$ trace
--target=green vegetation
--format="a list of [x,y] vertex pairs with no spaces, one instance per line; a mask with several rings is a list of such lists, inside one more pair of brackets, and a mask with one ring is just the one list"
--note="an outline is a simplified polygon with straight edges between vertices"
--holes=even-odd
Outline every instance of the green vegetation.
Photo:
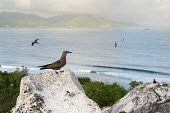
[[28,75],[28,69],[26,67],[22,66],[21,71],[19,68],[15,69],[17,70],[11,73],[3,72],[0,71],[0,113],[5,113],[11,109],[16,103],[16,100],[19,94],[19,91],[21,78]]
[[129,83],[130,86],[129,91],[141,84],[143,84],[143,82],[142,81],[136,82],[138,81],[133,81]]
[[91,78],[85,77],[78,77],[78,79],[83,87],[87,96],[97,103],[100,107],[109,106],[113,105],[116,101],[120,99],[125,95],[127,94],[127,90],[126,90],[117,83],[109,84],[104,84],[103,82],[95,81],[94,82],[89,79]]
[[122,112],[118,112],[121,113],[127,113],[123,111],[120,111]]
[[90,78],[88,77],[78,77],[78,79],[80,83],[82,86],[91,82]]

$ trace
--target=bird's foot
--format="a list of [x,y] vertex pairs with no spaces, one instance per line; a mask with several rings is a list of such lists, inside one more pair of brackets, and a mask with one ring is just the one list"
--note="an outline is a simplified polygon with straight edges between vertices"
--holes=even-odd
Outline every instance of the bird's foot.
[[60,72],[64,72],[64,70],[61,71],[60,69]]
[[59,74],[57,73],[59,72],[55,71],[56,74]]

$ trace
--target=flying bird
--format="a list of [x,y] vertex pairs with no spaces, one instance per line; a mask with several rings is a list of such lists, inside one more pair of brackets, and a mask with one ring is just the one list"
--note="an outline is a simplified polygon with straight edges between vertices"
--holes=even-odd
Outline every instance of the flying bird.
[[39,44],[37,41],[40,39],[36,39],[33,43],[32,41],[32,46],[35,44]]
[[115,49],[117,46],[117,42],[115,42]]
[[60,70],[62,67],[66,65],[66,57],[67,53],[73,53],[69,51],[63,51],[63,52],[60,59],[59,60],[54,62],[50,64],[39,66],[37,67],[41,67],[40,70],[47,69],[51,69],[55,70],[55,71],[57,74],[56,70]]

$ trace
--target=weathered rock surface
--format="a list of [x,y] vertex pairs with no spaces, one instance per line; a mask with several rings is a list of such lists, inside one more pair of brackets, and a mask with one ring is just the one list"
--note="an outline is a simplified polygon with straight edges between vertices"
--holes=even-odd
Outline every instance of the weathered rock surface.
[[103,107],[102,109],[102,113],[110,113],[111,109],[111,107],[109,106],[107,107]]
[[151,83],[144,83],[146,84],[141,84],[141,85],[135,88],[131,91],[124,97],[120,100],[114,105],[112,107],[110,111],[110,113],[118,113],[122,111],[124,111],[128,113],[170,113],[170,84],[164,83],[155,83],[157,84]]
[[20,91],[20,95],[18,96],[16,106],[10,111],[13,113],[101,113],[101,110],[95,102],[94,102],[86,96],[82,87],[78,81],[74,73],[68,70],[66,70],[62,73],[57,74],[53,72],[47,72],[38,74],[34,74],[30,76],[24,77],[21,81]]

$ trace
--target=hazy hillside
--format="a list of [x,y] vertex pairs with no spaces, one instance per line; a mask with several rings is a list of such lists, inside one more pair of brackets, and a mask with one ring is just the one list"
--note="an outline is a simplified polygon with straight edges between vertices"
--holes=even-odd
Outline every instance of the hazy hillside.
[[31,27],[32,26],[40,26],[45,24],[46,22],[47,24],[46,19],[43,18],[34,14],[25,14],[17,12],[3,12],[1,13],[0,14],[0,26],[6,27],[9,26],[18,27],[18,26],[22,27],[26,26],[30,27],[29,26]]
[[53,26],[66,27],[106,27],[121,26],[121,24],[115,23],[112,22],[112,21],[101,18],[93,17],[95,16],[83,15],[72,15],[68,16],[59,16],[61,17],[56,16],[51,18],[48,18],[49,22],[52,23]]
[[123,23],[123,24],[115,22],[113,22],[109,20],[102,18],[92,16],[88,15],[72,15],[56,16],[48,18],[44,18],[36,15],[34,14],[25,14],[17,12],[4,12],[0,13],[0,26],[3,27],[88,27],[114,27],[130,25]]

